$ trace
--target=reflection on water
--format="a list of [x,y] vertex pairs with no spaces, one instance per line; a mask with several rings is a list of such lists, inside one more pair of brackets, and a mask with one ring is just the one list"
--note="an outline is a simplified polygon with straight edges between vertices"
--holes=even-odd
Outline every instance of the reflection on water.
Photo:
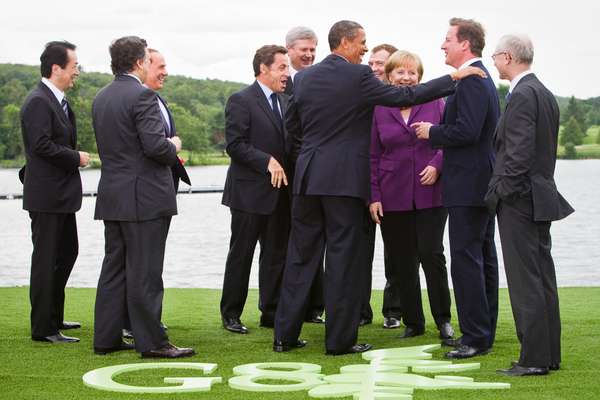
[[[165,287],[189,287],[220,288],[228,248],[230,215],[228,209],[220,204],[221,194],[179,194],[178,199],[179,215],[173,218],[167,244],[164,277]],[[581,161],[558,161],[556,178],[559,189],[577,211],[565,220],[553,223],[553,253],[556,265],[559,286],[600,286],[600,269],[597,264],[600,257],[600,172],[600,160]],[[0,200],[0,286],[28,285],[29,281],[31,247],[29,217],[22,209],[20,200]],[[102,262],[104,241],[102,221],[93,221],[95,198],[84,198],[81,211],[77,215],[80,245],[80,253],[69,282],[70,287],[95,287]],[[194,185],[224,185],[226,166],[188,168]],[[381,290],[384,285],[382,240],[378,234],[373,271],[373,287]],[[0,193],[21,192],[20,184],[16,180],[16,170],[0,170]],[[99,176],[99,170],[83,170],[82,175],[84,190],[95,190]],[[250,285],[257,287],[257,250]],[[505,286],[504,272],[500,272],[501,285]],[[445,239],[446,255],[449,261],[447,234]],[[500,244],[498,234],[496,240],[500,257]]]

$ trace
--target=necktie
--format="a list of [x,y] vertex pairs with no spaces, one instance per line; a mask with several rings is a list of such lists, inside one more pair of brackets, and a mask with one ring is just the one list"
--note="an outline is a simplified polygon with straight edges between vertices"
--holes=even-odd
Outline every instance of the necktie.
[[67,98],[63,98],[61,102],[61,106],[64,112],[68,119],[69,116],[68,111],[68,103],[66,99]]
[[511,92],[510,91],[506,93],[505,99],[506,103],[508,103],[510,99],[511,95]]
[[283,124],[283,123],[281,114],[279,110],[278,104],[277,95],[276,93],[272,93],[270,97],[272,102],[272,110],[276,118],[280,125],[281,128]]

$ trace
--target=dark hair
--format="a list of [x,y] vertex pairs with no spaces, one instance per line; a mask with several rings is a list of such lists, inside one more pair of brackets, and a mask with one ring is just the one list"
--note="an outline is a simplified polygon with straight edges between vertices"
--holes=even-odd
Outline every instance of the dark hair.
[[476,56],[481,57],[483,49],[485,46],[485,32],[483,26],[478,22],[472,19],[452,18],[449,22],[450,26],[457,26],[457,40],[462,41],[469,40],[471,52]]
[[358,29],[362,29],[362,26],[356,22],[347,20],[343,20],[337,22],[331,27],[328,35],[328,40],[331,51],[339,47],[343,38],[347,38],[348,40],[352,40],[356,37]]
[[50,78],[52,73],[52,65],[58,65],[64,69],[68,62],[68,50],[75,50],[76,46],[70,42],[64,41],[51,41],[46,44],[43,52],[40,57],[41,66],[40,67],[42,77]]
[[114,75],[127,73],[133,70],[137,61],[145,58],[147,44],[145,40],[135,36],[126,36],[115,40],[111,44],[109,48],[111,59],[111,68]]
[[253,66],[255,77],[260,74],[260,65],[263,64],[269,67],[273,64],[276,54],[287,54],[287,50],[285,47],[277,45],[265,45],[258,49],[255,54],[253,61]]
[[389,53],[389,56],[399,50],[394,46],[390,44],[381,44],[376,46],[371,49],[371,54],[373,54],[378,52],[382,50],[384,50]]

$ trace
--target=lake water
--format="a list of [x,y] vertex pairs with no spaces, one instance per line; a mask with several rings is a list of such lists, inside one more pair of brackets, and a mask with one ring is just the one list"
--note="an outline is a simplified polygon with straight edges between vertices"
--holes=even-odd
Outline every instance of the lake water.
[[[179,215],[173,218],[167,244],[164,273],[165,287],[188,287],[221,288],[225,261],[228,249],[230,215],[228,209],[220,204],[221,193],[207,194],[178,194]],[[552,227],[553,251],[559,286],[600,286],[600,160],[567,161],[560,160],[557,165],[556,180],[559,189],[577,211],[565,220],[554,223]],[[30,272],[31,238],[28,213],[22,210],[22,200],[0,200],[0,286],[28,285]],[[95,198],[85,197],[81,211],[77,213],[80,253],[69,281],[69,287],[96,287],[102,261],[104,244],[102,221],[93,221]],[[187,169],[195,186],[223,186],[227,167],[216,166],[212,167],[192,167]],[[383,271],[383,251],[381,238],[378,231],[373,270],[373,288],[382,289],[385,283]],[[0,169],[0,193],[20,193],[22,188],[17,178],[17,169]],[[99,177],[99,170],[82,170],[83,190],[95,190]],[[257,247],[251,279],[251,287],[257,287]],[[501,286],[506,286],[504,271],[500,270]],[[495,235],[501,264],[502,265],[499,236]],[[447,233],[445,239],[446,255],[449,261]]]

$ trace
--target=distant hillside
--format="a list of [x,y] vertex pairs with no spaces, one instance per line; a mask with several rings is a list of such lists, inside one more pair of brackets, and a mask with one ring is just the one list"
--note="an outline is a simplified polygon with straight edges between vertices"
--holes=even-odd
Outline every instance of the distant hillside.
[[[243,88],[246,84],[209,79],[201,80],[178,76],[169,76],[161,94],[167,100],[174,115],[178,132],[184,142],[184,148],[190,151],[192,156],[212,152],[216,148],[222,148],[224,141],[224,108],[226,101],[231,94]],[[23,152],[19,118],[19,109],[27,94],[40,80],[39,67],[15,64],[0,64],[0,159],[11,159],[23,157]],[[82,72],[74,88],[66,94],[78,118],[78,136],[80,149],[95,153],[96,147],[91,121],[91,104],[98,90],[109,83],[113,78],[111,74],[91,72]]]
[[[169,76],[161,94],[168,102],[173,113],[178,132],[193,163],[195,158],[224,148],[224,107],[229,96],[247,85],[240,83],[208,79],[202,80],[179,76]],[[23,158],[23,149],[20,129],[19,114],[20,107],[28,92],[39,82],[40,76],[39,67],[15,64],[0,64],[0,160],[11,160]],[[98,90],[110,82],[113,78],[111,74],[92,72],[82,72],[74,88],[66,93],[78,119],[78,138],[80,149],[96,154],[96,148],[91,119],[91,107],[92,101]],[[584,133],[591,126],[600,124],[600,97],[581,100],[563,97],[557,97],[562,117],[576,116]],[[498,90],[502,111],[505,107],[504,99],[508,89],[507,85],[499,85]],[[569,110],[569,103],[573,109]]]

